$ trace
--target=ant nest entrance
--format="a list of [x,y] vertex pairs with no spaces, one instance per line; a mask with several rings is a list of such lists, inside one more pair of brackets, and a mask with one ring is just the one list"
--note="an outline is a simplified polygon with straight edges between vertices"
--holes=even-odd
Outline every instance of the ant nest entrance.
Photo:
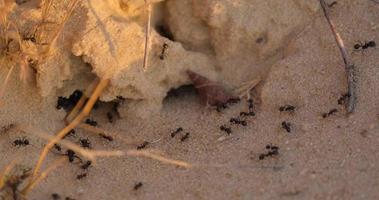
[[[55,2],[47,11],[45,5],[30,5],[34,9],[24,9],[24,4],[15,5],[9,19],[22,25],[35,24],[30,27],[40,27],[37,32],[40,36],[53,36],[44,40],[36,39],[43,47],[47,46],[47,56],[40,58],[35,66],[37,85],[42,96],[49,96],[59,88],[64,87],[67,80],[73,79],[80,73],[79,69],[89,63],[92,71],[97,77],[110,79],[110,85],[101,97],[101,101],[111,101],[120,96],[128,100],[120,114],[126,116],[126,112],[133,110],[137,116],[147,117],[161,110],[163,100],[171,89],[192,83],[187,73],[188,69],[232,91],[242,87],[247,88],[246,84],[266,77],[272,64],[286,56],[285,49],[291,41],[313,18],[319,7],[318,3],[305,0],[295,0],[288,2],[277,1],[268,3],[257,0],[251,1],[240,1],[238,5],[228,0],[149,0],[146,5],[145,0],[114,0],[110,1],[90,0],[67,6],[73,10],[61,9],[68,2]],[[152,10],[147,59],[144,60],[146,31],[149,10]],[[33,43],[33,34],[26,34],[28,43]],[[146,60],[148,61],[144,70],[143,66]],[[20,29],[24,35],[27,31]],[[246,13],[248,17],[239,14]],[[59,33],[55,39],[55,33]]]

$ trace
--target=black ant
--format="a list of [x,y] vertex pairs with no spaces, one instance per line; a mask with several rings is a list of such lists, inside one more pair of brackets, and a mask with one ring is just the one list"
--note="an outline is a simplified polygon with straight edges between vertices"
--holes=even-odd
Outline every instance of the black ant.
[[172,139],[174,137],[179,133],[183,131],[183,129],[184,128],[180,127],[175,130],[177,131],[172,132],[171,135]]
[[227,126],[224,125],[220,126],[220,130],[225,131],[229,136],[232,132],[232,131],[230,127],[225,127]]
[[87,177],[87,173],[83,173],[76,176],[78,177],[75,177],[79,180],[84,178]]
[[56,108],[59,109],[63,108],[65,111],[69,111],[70,110],[75,106],[82,96],[83,94],[83,92],[79,90],[75,90],[68,98],[64,97],[58,97],[57,105]]
[[53,200],[57,200],[61,199],[60,195],[56,193],[54,193],[51,195]]
[[253,112],[254,108],[254,104],[252,99],[248,99],[249,111],[252,112]]
[[266,150],[267,148],[268,152],[264,154],[260,154],[259,156],[259,160],[262,160],[266,157],[270,157],[276,155],[280,154],[279,153],[279,147],[275,146],[274,146],[270,144],[271,145],[266,145]]
[[137,150],[139,150],[143,149],[148,145],[151,143],[147,141],[144,141],[143,143],[137,146]]
[[107,116],[108,122],[113,123],[113,116],[111,112],[107,112]]
[[344,94],[338,99],[338,104],[341,105],[346,103],[344,102],[346,102],[349,97],[350,99],[350,94],[348,93]]
[[88,169],[91,165],[93,163],[90,161],[85,161],[87,162],[82,165],[81,166],[80,168],[84,170]]
[[368,49],[368,48],[372,47],[372,48],[376,47],[376,42],[374,41],[371,41],[363,43],[359,42],[359,43],[354,45],[354,49],[357,50],[361,49],[362,50]]
[[189,138],[190,133],[187,132],[184,136],[182,136],[180,140],[182,141],[180,142],[183,142]]
[[90,139],[80,139],[79,141],[81,146],[84,148],[91,148],[91,144],[89,140]]
[[333,110],[332,108],[329,112],[322,114],[323,119],[324,118],[326,118],[333,114],[338,112],[338,111],[335,107]]
[[239,124],[241,124],[243,126],[247,126],[247,122],[244,120],[242,120],[238,118],[231,118],[230,121],[230,123]]
[[14,140],[13,142],[14,146],[26,146],[30,144],[28,138],[27,140],[24,136],[24,138]]
[[76,154],[73,150],[69,149],[67,150],[65,156],[66,154],[69,160],[69,162],[71,162],[72,163],[76,157],[77,158],[80,160],[81,160]]
[[280,112],[294,112],[296,108],[295,106],[289,105],[283,105],[285,106],[281,106],[279,109]]
[[138,183],[134,185],[133,189],[136,190],[137,190],[143,186],[143,183],[142,182],[138,182]]
[[218,104],[216,107],[217,112],[221,112],[221,111],[226,109],[229,107],[225,104]]
[[235,104],[240,102],[241,101],[240,98],[232,98],[228,99],[227,103],[230,104]]
[[70,136],[74,136],[76,132],[74,129],[71,129],[63,138],[69,137]]
[[291,131],[291,123],[284,121],[283,121],[281,125],[283,129],[285,129],[289,134]]
[[169,47],[167,43],[164,43],[162,48],[161,55],[159,56],[161,60],[164,60],[165,56],[165,53],[168,48]]
[[98,134],[103,138],[109,141],[113,141],[114,140],[112,136],[106,135],[102,133]]
[[60,152],[61,152],[62,149],[60,145],[58,144],[54,144],[54,149],[55,149]]
[[91,126],[97,126],[98,125],[96,121],[88,118],[89,119],[86,119],[85,123],[90,125]]
[[249,111],[251,112],[240,112],[240,115],[241,117],[246,116],[255,116],[255,112]]

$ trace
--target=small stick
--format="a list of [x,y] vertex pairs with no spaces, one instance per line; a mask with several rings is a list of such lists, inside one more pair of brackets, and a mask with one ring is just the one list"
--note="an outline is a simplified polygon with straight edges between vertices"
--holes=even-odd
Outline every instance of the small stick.
[[[148,19],[146,25],[146,29],[145,42],[144,57],[143,68],[145,71],[148,63],[149,50],[150,36],[151,18],[151,3],[148,3],[147,8],[148,15]],[[145,0],[145,4],[147,3],[146,0]]]
[[192,166],[192,165],[186,162],[178,160],[176,160],[157,155],[145,150],[129,150],[126,152],[128,156],[141,157],[146,157],[151,159],[160,161],[160,162],[177,166],[185,168],[191,168]]
[[349,98],[347,106],[347,112],[349,113],[353,113],[355,108],[356,102],[356,86],[354,78],[354,65],[347,55],[348,55],[343,41],[340,35],[336,30],[335,26],[328,13],[327,8],[326,10],[327,5],[324,0],[320,0],[320,4],[323,10],[324,15],[328,22],[331,30],[332,31],[336,41],[339,48],[345,65],[345,69],[347,76],[348,86],[348,90]]
[[26,196],[28,192],[29,192],[41,181],[45,178],[46,178],[49,173],[55,169],[63,164],[66,160],[66,158],[59,158],[49,167],[44,171],[32,182],[20,192],[25,196]]

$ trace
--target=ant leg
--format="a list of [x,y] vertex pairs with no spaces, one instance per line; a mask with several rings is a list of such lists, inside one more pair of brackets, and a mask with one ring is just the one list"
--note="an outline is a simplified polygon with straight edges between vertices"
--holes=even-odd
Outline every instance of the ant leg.
[[35,167],[30,183],[32,183],[38,175],[43,162],[51,148],[60,140],[71,130],[78,126],[83,119],[89,114],[97,100],[101,94],[108,85],[109,83],[109,79],[101,79],[81,112],[65,127],[60,131],[59,131],[53,139],[45,146],[40,155],[40,157]]

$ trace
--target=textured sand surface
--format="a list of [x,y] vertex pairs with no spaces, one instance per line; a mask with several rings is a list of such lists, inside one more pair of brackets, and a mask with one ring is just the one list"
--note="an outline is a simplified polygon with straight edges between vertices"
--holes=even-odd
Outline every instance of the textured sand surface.
[[[254,93],[259,95],[256,116],[247,118],[248,127],[232,125],[233,133],[222,142],[216,140],[225,135],[218,127],[223,124],[229,124],[229,119],[248,109],[245,100],[220,113],[204,107],[193,90],[183,89],[164,99],[161,110],[150,117],[142,119],[126,111],[122,111],[122,118],[110,124],[105,115],[111,108],[110,103],[102,103],[99,109],[93,111],[90,117],[96,120],[101,128],[118,133],[123,137],[139,140],[158,141],[147,147],[159,151],[169,157],[201,165],[191,169],[183,169],[142,158],[125,157],[100,159],[88,172],[88,176],[79,181],[75,177],[82,172],[78,165],[67,163],[49,176],[29,195],[30,199],[51,199],[51,194],[55,193],[77,199],[254,199],[379,199],[379,52],[377,48],[351,54],[357,70],[358,99],[356,112],[347,118],[343,106],[337,104],[337,100],[346,90],[346,79],[341,57],[333,37],[322,13],[317,11],[305,29],[291,39],[285,50],[279,55],[280,60],[270,65],[270,73]],[[90,66],[84,65],[80,59],[63,52],[62,63],[78,63],[77,67],[59,68],[67,72],[63,82],[50,85],[52,91],[41,97],[41,88],[22,84],[18,78],[18,67],[12,76],[1,105],[0,114],[0,124],[4,126],[11,123],[28,124],[52,134],[63,127],[64,111],[55,109],[57,96],[68,95],[75,89],[84,89],[95,77]],[[367,0],[341,0],[329,11],[350,52],[358,40],[379,40],[379,5]],[[45,142],[27,132],[11,131],[0,134],[0,169],[17,157],[23,165],[33,167]],[[135,149],[137,145],[126,145],[119,141],[109,142],[78,128],[77,136],[68,139],[75,142],[81,137],[90,139],[94,149]],[[195,43],[178,44],[177,54],[191,60],[185,52],[195,49],[201,53],[193,53],[212,63],[221,62],[207,55],[208,51],[201,38]],[[259,160],[259,154],[264,153],[266,144],[274,144],[280,148],[278,156]],[[213,77],[232,87],[237,83],[232,81],[233,73],[215,71]],[[180,137],[171,138],[170,133],[180,126],[191,135],[185,142],[180,142]],[[29,138],[31,145],[24,147],[14,147],[12,141],[23,136]],[[277,109],[286,103],[296,106],[295,113],[282,113]],[[292,123],[292,132],[288,133],[280,127],[283,120]],[[324,119],[321,114],[335,108],[339,110],[336,114]],[[0,70],[2,81],[10,67],[1,66]],[[235,70],[235,74],[246,73],[245,79],[253,79],[255,75]],[[132,189],[140,180],[144,184],[137,192]],[[60,155],[50,154],[46,163],[50,163]],[[188,83],[184,78],[178,78],[177,86]],[[55,80],[65,75],[46,77]]]

